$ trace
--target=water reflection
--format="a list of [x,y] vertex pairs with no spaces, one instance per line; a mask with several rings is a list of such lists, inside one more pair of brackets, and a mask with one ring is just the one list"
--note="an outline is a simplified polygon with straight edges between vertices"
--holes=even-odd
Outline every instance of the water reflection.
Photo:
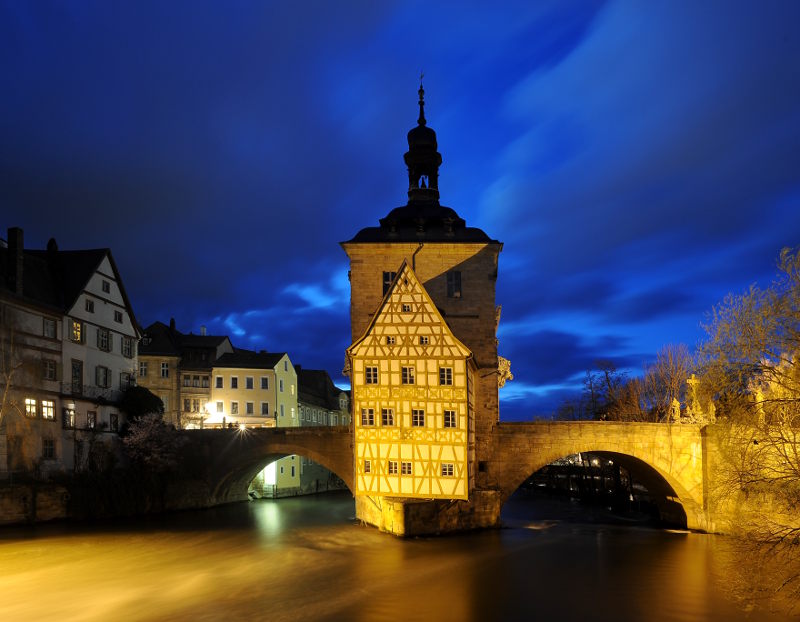
[[401,541],[354,522],[352,499],[346,494],[256,502],[141,521],[121,521],[84,526],[56,525],[3,531],[0,535],[0,581],[5,595],[0,600],[0,620],[277,620],[577,620],[652,621],[777,619],[759,615],[748,618],[715,587],[715,537],[632,527],[571,522],[570,513],[520,500],[511,501],[503,517],[511,528],[458,536]]

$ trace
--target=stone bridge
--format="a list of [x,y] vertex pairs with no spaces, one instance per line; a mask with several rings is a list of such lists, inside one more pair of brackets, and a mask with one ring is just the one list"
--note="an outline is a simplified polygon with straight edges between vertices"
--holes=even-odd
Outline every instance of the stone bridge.
[[[498,521],[500,508],[519,486],[536,471],[558,459],[572,454],[590,452],[613,460],[628,470],[636,480],[646,487],[659,507],[662,517],[676,523],[685,523],[689,529],[713,531],[715,527],[709,513],[708,440],[707,428],[694,425],[673,425],[648,423],[575,422],[537,422],[533,423],[502,423],[495,425],[491,437],[491,459],[479,465],[479,487],[493,491],[494,522]],[[307,457],[324,466],[341,478],[352,491],[354,476],[352,430],[347,427],[304,427],[237,430],[208,430],[183,432],[206,458],[207,474],[206,478],[212,503],[225,503],[247,499],[248,484],[267,463],[291,454]]]

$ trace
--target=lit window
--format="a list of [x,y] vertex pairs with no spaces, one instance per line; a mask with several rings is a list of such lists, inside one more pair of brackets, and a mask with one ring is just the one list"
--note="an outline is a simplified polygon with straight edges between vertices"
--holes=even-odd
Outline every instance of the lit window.
[[444,410],[444,428],[456,428],[456,415],[455,411],[449,410]]
[[365,368],[365,384],[378,384],[378,368],[374,366],[369,366]]
[[394,418],[393,409],[382,409],[381,413],[382,417],[382,426],[394,426]]
[[190,412],[191,406],[191,400],[186,398],[185,398],[183,403],[184,407],[184,412]]
[[57,380],[56,372],[57,368],[56,365],[56,361],[47,359],[43,361],[43,378],[46,380]]
[[422,345],[428,345],[429,343],[429,337],[427,336],[420,336],[419,339],[419,344]]
[[110,334],[108,330],[103,328],[98,328],[97,335],[97,345],[98,349],[105,351],[111,351],[111,345]]
[[94,313],[94,301],[90,299],[87,298],[85,301],[85,310],[90,313]]
[[215,376],[215,388],[220,389],[224,388],[223,387],[223,377],[219,376]]
[[75,427],[75,410],[66,408],[62,410],[62,426],[66,429],[70,429]]
[[446,367],[439,367],[439,379],[440,385],[453,385],[453,377],[452,368]]
[[412,409],[412,427],[425,427],[425,417],[424,410],[418,409]]
[[200,401],[197,399],[193,399],[192,402],[192,412],[196,413],[200,411]]
[[364,460],[364,473],[370,473],[371,471],[371,461],[369,460]]
[[209,388],[209,376],[202,376],[201,379],[201,384],[202,388]]
[[238,406],[238,402],[236,401],[232,401],[231,403],[231,407],[230,409],[231,415],[238,415],[239,411]]
[[147,377],[148,366],[148,362],[140,362],[139,365],[139,376],[142,377]]
[[411,312],[411,305],[406,303],[403,303],[402,306],[402,311],[405,313]]
[[389,460],[387,464],[387,470],[388,474],[391,474],[396,475],[398,471],[398,468],[397,461],[393,461]]
[[123,314],[120,310],[115,310],[114,313],[114,321],[118,323],[122,323],[123,321]]
[[361,426],[374,426],[374,409],[370,408],[368,409],[362,409],[361,416]]
[[387,293],[390,287],[396,276],[396,272],[384,271],[382,278],[382,292],[384,296]]
[[296,385],[292,384],[290,386],[290,391],[291,395],[294,395],[295,391],[295,386]]
[[224,411],[224,405],[222,401],[217,401],[216,404],[216,412],[221,415]]
[[269,378],[267,377],[263,377],[262,375],[261,380],[261,389],[264,390],[268,390],[269,388]]
[[183,377],[183,386],[186,387],[190,387],[191,385],[191,376],[184,374]]
[[449,271],[446,276],[447,282],[447,297],[452,298],[461,298],[462,291],[461,286],[461,271]]
[[55,420],[55,402],[51,400],[42,400],[41,404],[42,410],[42,415],[43,419],[50,420]]
[[129,337],[122,336],[122,354],[127,358],[133,358],[133,340]]
[[253,415],[254,413],[254,403],[252,402],[246,402],[246,414],[249,415]]
[[82,322],[76,320],[72,320],[70,338],[73,342],[80,343],[84,343],[84,327]]
[[110,293],[110,284],[107,280],[102,280],[102,291],[105,293]]
[[401,462],[401,474],[404,475],[411,475],[412,473],[412,463],[410,462]]
[[42,438],[42,459],[49,460],[55,459],[55,439]]
[[395,343],[395,337],[393,336],[386,336],[386,344],[389,345],[394,345]]
[[87,429],[95,429],[97,421],[97,417],[96,412],[92,411],[87,411]]
[[56,339],[56,333],[56,323],[54,319],[44,318],[43,331],[44,337]]
[[451,463],[441,463],[441,475],[444,477],[452,477],[454,474],[454,465]]
[[261,414],[267,417],[270,413],[269,412],[269,403],[267,402],[262,402],[261,405]]
[[233,389],[238,389],[238,377],[234,376],[233,375],[230,379],[230,388]]
[[110,424],[110,430],[113,432],[117,432],[119,429],[119,415],[115,413],[111,413],[109,416]]
[[401,380],[402,384],[414,384],[414,367],[402,367],[401,372]]
[[31,417],[37,417],[37,400],[30,398],[25,398],[25,412],[26,416]]
[[246,381],[245,388],[251,391],[254,387],[254,378],[252,377],[246,377]]

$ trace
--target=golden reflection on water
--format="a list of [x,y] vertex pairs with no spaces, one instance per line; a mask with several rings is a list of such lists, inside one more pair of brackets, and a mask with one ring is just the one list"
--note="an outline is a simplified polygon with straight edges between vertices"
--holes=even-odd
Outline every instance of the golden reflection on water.
[[28,532],[0,533],[0,620],[116,621],[173,620],[403,620],[530,620],[699,621],[767,620],[781,618],[749,617],[732,605],[715,586],[723,577],[714,563],[714,537],[649,529],[572,524],[551,520],[523,520],[518,528],[449,537],[402,541],[351,521],[353,501],[348,497],[254,503],[202,513],[188,513],[145,524],[47,527]]

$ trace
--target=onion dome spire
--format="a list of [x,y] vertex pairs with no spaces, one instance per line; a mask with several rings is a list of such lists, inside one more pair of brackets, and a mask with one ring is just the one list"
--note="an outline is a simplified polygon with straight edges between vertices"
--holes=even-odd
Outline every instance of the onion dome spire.
[[438,184],[438,169],[443,159],[439,153],[435,131],[427,126],[424,111],[424,88],[422,83],[423,73],[420,77],[419,98],[419,116],[417,121],[418,125],[410,130],[407,134],[409,149],[403,157],[408,168],[409,180],[409,188],[408,192],[409,202],[433,201],[438,204],[439,197]]

